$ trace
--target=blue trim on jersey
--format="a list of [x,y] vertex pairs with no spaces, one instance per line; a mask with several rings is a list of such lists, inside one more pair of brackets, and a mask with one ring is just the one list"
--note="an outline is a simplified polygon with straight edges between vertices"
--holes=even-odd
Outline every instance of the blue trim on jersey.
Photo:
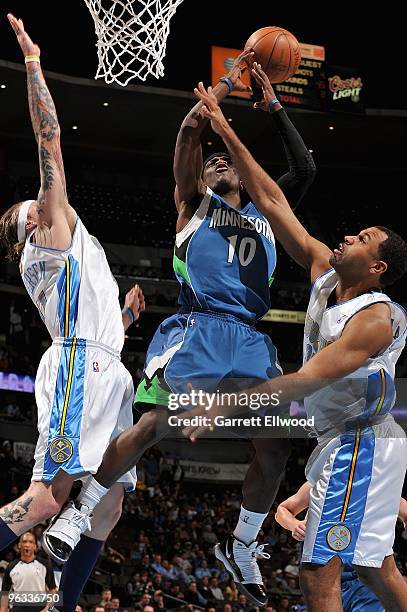
[[384,415],[390,412],[394,404],[396,392],[394,380],[383,368],[377,372],[370,374],[367,379],[366,405],[363,413],[363,417],[366,416]]
[[[60,336],[63,337],[71,338],[75,335],[75,331],[78,312],[78,303],[80,283],[79,263],[69,254],[64,267],[59,274],[56,282],[59,296],[58,305],[58,313]],[[69,276],[69,287],[66,283]],[[68,297],[66,293],[68,289]]]
[[356,577],[356,578],[342,582],[341,586],[342,598],[342,604],[344,612],[384,612],[384,607],[374,593],[371,591]]
[[[359,434],[346,434],[341,437],[341,446],[336,455],[330,476],[313,550],[311,563],[326,564],[333,556],[339,556],[344,564],[352,564],[356,544],[364,514],[368,489],[371,481],[375,444],[375,438],[372,428],[368,427]],[[328,532],[336,526],[344,526],[351,534],[350,542],[346,548],[333,548],[328,545]]]
[[73,340],[65,339],[61,348],[61,353],[51,414],[48,439],[48,444],[44,462],[42,480],[49,481],[53,480],[60,467],[69,474],[77,474],[85,471],[79,460],[79,447],[84,395],[84,384],[86,357],[86,340],[73,338]]

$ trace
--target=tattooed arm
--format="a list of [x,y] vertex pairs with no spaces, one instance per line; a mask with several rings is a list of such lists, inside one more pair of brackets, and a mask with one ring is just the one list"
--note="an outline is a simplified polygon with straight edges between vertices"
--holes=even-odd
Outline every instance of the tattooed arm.
[[[39,60],[26,63],[28,96],[30,115],[35,137],[38,145],[41,180],[41,185],[37,200],[37,210],[39,217],[39,223],[35,231],[34,241],[43,246],[49,246],[60,249],[65,249],[69,246],[73,229],[76,221],[76,214],[74,210],[69,204],[67,198],[65,176],[60,141],[60,129],[55,107],[43,75]],[[9,14],[8,18],[25,57],[28,55],[40,57],[40,49],[31,39],[26,32],[21,19],[17,20],[13,15]]]

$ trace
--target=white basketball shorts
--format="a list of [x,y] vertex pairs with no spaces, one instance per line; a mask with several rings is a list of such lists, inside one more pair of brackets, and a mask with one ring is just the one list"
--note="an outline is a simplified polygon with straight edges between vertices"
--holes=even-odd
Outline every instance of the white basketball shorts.
[[[37,373],[35,385],[35,394],[38,411],[38,425],[39,437],[37,442],[32,480],[49,482],[53,480],[60,469],[79,478],[87,473],[95,473],[100,465],[104,453],[111,440],[133,425],[132,406],[134,392],[131,376],[120,360],[120,355],[111,349],[98,343],[78,338],[56,338],[42,357]],[[127,490],[132,490],[136,483],[136,470],[135,468],[118,479],[126,485]]]
[[319,452],[314,452],[307,467],[307,479],[312,485],[307,521],[306,535],[303,548],[302,561],[324,565],[334,556],[340,557],[343,563],[380,568],[385,558],[393,553],[395,525],[399,511],[400,500],[407,464],[407,441],[403,430],[389,415],[383,423],[362,428],[358,425],[354,430],[330,440]]

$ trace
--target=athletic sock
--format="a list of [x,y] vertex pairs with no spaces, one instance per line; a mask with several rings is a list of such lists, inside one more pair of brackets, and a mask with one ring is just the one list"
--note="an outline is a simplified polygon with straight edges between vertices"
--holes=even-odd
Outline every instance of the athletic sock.
[[87,482],[86,482],[77,498],[76,502],[88,507],[91,512],[109,490],[98,483],[92,475]]
[[258,513],[246,510],[242,505],[238,522],[233,534],[236,538],[248,545],[254,541],[255,541],[263,523],[268,514]]
[[14,533],[2,519],[0,519],[0,551],[8,546],[15,540],[19,537]]
[[82,535],[80,540],[63,569],[59,589],[63,594],[63,606],[59,609],[63,612],[74,612],[83,589],[95,565],[104,542]]

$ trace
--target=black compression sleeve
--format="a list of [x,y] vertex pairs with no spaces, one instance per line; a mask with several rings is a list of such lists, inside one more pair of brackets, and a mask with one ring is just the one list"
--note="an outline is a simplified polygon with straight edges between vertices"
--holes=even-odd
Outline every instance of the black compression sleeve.
[[289,167],[289,172],[280,177],[277,182],[284,193],[291,207],[295,209],[298,205],[315,178],[316,168],[313,158],[295,127],[283,108],[271,114],[282,139]]

